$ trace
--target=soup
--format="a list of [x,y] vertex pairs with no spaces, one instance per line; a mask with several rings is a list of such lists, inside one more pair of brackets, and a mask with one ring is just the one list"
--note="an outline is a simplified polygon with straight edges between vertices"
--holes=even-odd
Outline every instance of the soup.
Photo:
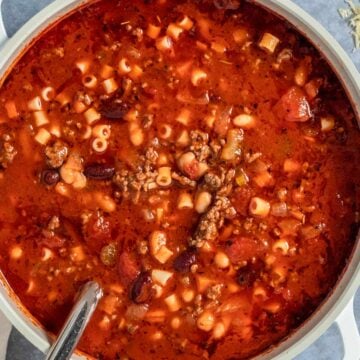
[[0,268],[19,299],[39,322],[50,332],[58,333],[80,287],[89,280],[97,280],[104,290],[104,296],[82,338],[79,348],[97,359],[245,359],[258,354],[288,335],[310,316],[334,286],[353,248],[359,220],[359,169],[360,139],[355,115],[341,86],[326,62],[312,46],[287,23],[253,5],[240,1],[100,0],[75,12],[42,35],[21,58],[4,81],[0,93]]

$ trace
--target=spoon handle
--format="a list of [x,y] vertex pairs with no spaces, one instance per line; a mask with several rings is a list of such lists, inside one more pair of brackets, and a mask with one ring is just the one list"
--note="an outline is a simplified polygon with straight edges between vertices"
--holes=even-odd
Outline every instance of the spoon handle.
[[67,319],[56,340],[51,347],[46,357],[46,360],[69,360],[77,345],[83,332],[103,294],[102,290],[97,282],[89,282],[84,285],[72,310]]

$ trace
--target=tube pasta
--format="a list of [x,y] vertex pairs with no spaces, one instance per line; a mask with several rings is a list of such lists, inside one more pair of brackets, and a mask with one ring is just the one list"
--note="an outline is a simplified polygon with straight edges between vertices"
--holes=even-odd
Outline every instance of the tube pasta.
[[179,208],[177,209],[192,209],[194,206],[192,198],[190,194],[185,192],[179,195],[177,207]]
[[251,199],[249,207],[249,210],[252,215],[264,218],[265,217],[269,215],[270,209],[271,208],[270,203],[265,200],[258,197],[255,197]]
[[119,62],[118,68],[118,72],[122,75],[123,75],[127,74],[131,72],[131,66],[129,64],[127,59],[126,58],[122,58]]
[[170,125],[166,124],[162,124],[159,130],[159,136],[161,139],[168,140],[172,135],[172,127]]
[[164,299],[164,301],[168,307],[169,309],[169,311],[174,312],[178,311],[181,307],[181,303],[177,296],[174,294],[171,295]]
[[92,128],[90,126],[86,126],[85,129],[85,131],[82,136],[83,139],[89,139],[92,135]]
[[103,79],[108,79],[113,77],[115,70],[112,66],[107,65],[103,65],[100,71],[100,77]]
[[89,125],[90,125],[97,121],[101,119],[101,114],[96,111],[95,108],[89,108],[84,114],[86,120]]
[[92,74],[86,74],[88,75],[84,75],[82,79],[82,83],[86,88],[93,89],[97,87],[98,81],[96,76]]
[[191,30],[194,24],[193,22],[188,16],[184,15],[184,17],[177,23],[178,25],[179,26],[185,30],[189,31],[190,30]]
[[286,254],[287,254],[289,250],[289,246],[288,242],[284,239],[280,239],[276,241],[275,241],[272,247],[272,250],[275,252],[279,251],[280,252],[285,255]]
[[41,96],[36,96],[28,102],[28,109],[31,111],[38,111],[43,110],[42,101],[40,97]]
[[146,35],[152,39],[157,39],[161,31],[161,27],[160,26],[152,25],[154,24],[149,24],[146,31]]
[[55,91],[53,87],[48,86],[48,87],[43,88],[41,91],[41,97],[42,97],[44,101],[48,102],[54,99],[56,95]]
[[160,51],[171,51],[173,48],[173,43],[172,38],[168,36],[163,36],[165,37],[158,38],[156,41],[156,48]]
[[49,120],[46,112],[44,111],[36,111],[32,114],[34,114],[35,125],[38,127],[40,127],[49,123]]
[[97,138],[99,138],[107,140],[110,138],[111,132],[111,127],[108,125],[98,125],[94,127],[92,131],[92,135]]
[[92,147],[95,152],[99,153],[103,153],[107,150],[108,146],[108,143],[106,139],[102,138],[95,138],[92,143]]
[[76,113],[79,114],[84,112],[87,108],[87,107],[82,101],[76,100],[73,104],[73,108]]
[[259,43],[259,47],[273,54],[280,41],[277,37],[269,33],[264,33]]
[[133,81],[137,80],[141,77],[143,73],[143,69],[139,66],[138,65],[134,65],[131,70],[129,74],[129,76]]
[[173,23],[169,25],[166,32],[168,36],[175,40],[178,40],[181,34],[184,30],[183,28]]
[[266,299],[267,297],[267,293],[265,288],[261,286],[255,286],[253,290],[253,297],[259,298],[262,299]]
[[116,91],[119,87],[115,79],[114,78],[111,78],[104,80],[102,84],[103,84],[104,89],[106,93],[106,94],[110,94]]
[[51,135],[46,129],[42,128],[41,127],[35,136],[35,139],[38,143],[42,145],[46,145],[50,140],[51,139]]
[[60,93],[54,99],[63,107],[70,103],[71,101],[71,99],[69,95],[64,91]]
[[80,71],[83,74],[87,73],[89,70],[91,65],[91,61],[87,59],[83,59],[76,62],[76,66]]
[[182,130],[176,141],[177,146],[181,147],[185,147],[189,145],[190,143],[190,138],[189,134],[187,130]]
[[207,74],[204,70],[200,69],[195,69],[192,71],[191,78],[191,83],[195,86],[199,86],[201,82],[205,80],[207,78]]
[[166,187],[170,186],[172,182],[171,171],[171,167],[160,167],[158,170],[158,175],[156,178],[156,183],[161,187]]
[[50,127],[50,131],[51,135],[56,136],[54,137],[60,138],[61,136],[61,130],[59,125],[55,124],[54,124]]
[[182,109],[179,115],[177,116],[176,121],[186,126],[188,126],[190,122],[191,118],[191,111],[187,109]]

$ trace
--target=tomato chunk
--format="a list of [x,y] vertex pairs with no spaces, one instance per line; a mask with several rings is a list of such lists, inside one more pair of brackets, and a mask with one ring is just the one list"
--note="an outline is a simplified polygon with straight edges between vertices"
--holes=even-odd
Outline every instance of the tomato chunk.
[[193,161],[188,164],[184,165],[184,169],[183,169],[186,174],[192,180],[196,180],[199,176],[199,163],[195,158]]
[[260,243],[255,239],[247,237],[236,237],[228,241],[225,248],[225,251],[232,263],[237,263],[250,260],[253,257],[259,256],[263,252],[264,248],[261,243]]
[[140,272],[139,266],[135,260],[129,253],[125,251],[119,256],[118,263],[118,272],[120,276],[120,280],[123,285],[126,286],[130,285],[136,278]]
[[107,244],[111,238],[111,227],[109,221],[102,216],[95,213],[89,220],[86,224],[83,230],[84,239],[87,243],[89,247],[91,247],[94,251],[99,252],[103,246]]
[[290,122],[305,122],[309,120],[312,115],[310,107],[304,91],[300,88],[296,86],[292,87],[284,94],[275,107],[275,110],[278,116]]

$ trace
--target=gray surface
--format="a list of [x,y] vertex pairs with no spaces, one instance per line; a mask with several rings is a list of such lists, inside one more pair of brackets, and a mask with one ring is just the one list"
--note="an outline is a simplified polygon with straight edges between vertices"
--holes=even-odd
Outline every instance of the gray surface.
[[[350,33],[350,29],[346,24],[339,16],[337,10],[340,7],[346,6],[342,0],[292,0],[318,20],[321,24],[329,30],[349,54],[360,71],[360,51],[353,52],[353,42]],[[295,359],[298,360],[339,360],[343,359],[344,353],[343,341],[337,325],[335,324],[311,346]],[[28,19],[35,14],[44,6],[54,0],[3,0],[2,9],[4,16],[6,30],[10,36],[14,34],[19,27]],[[6,360],[42,360],[44,356],[37,350],[14,329],[11,332],[8,343],[8,349]],[[360,289],[355,297],[354,310],[360,331]]]
[[[344,0],[291,0],[300,6],[310,14],[324,26],[336,39],[348,53],[360,72],[360,50],[353,51],[354,46],[350,28],[343,19],[339,16],[338,9],[342,7],[346,8],[347,6]],[[355,5],[356,3],[360,5],[359,0],[353,0]]]

